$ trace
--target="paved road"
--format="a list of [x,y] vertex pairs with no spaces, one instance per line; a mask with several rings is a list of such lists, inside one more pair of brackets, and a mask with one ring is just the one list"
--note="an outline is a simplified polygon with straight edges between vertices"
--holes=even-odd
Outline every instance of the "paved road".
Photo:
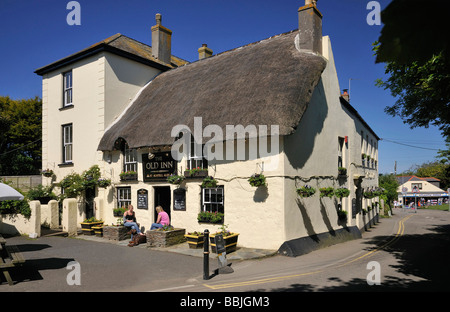
[[[259,291],[281,292],[302,291],[396,291],[409,290],[450,291],[447,281],[450,277],[448,266],[450,257],[450,213],[445,211],[433,211],[419,210],[416,214],[398,209],[392,218],[384,219],[364,233],[362,239],[336,245],[295,258],[277,256],[256,260],[236,261],[232,263],[233,273],[214,276],[208,280],[203,280],[203,258],[141,248],[128,247],[73,238],[53,237],[42,237],[38,239],[28,239],[21,237],[7,238],[8,244],[17,244],[27,260],[23,269],[14,271],[11,275],[16,284],[10,287],[2,280],[0,292],[38,291],[43,292],[65,291],[74,292],[132,291],[197,292],[236,292]],[[372,260],[380,264],[380,285],[368,285],[366,276],[376,268],[368,269],[367,265]],[[73,277],[77,267],[66,268],[73,260],[80,264],[80,285],[68,285],[67,278]],[[212,272],[217,263],[213,260],[209,263]]]

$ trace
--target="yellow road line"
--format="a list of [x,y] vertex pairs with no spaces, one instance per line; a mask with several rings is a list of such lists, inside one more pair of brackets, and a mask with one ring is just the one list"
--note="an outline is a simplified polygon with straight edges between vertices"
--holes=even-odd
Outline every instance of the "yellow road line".
[[340,267],[347,265],[363,258],[369,257],[370,256],[392,244],[400,238],[404,233],[405,228],[404,223],[404,222],[414,215],[410,215],[406,217],[399,221],[399,228],[395,236],[389,241],[383,245],[361,256],[350,261],[339,266]]
[[[297,277],[315,274],[322,272],[323,271],[315,271],[311,272],[299,274],[284,276],[255,280],[239,282],[224,284],[212,285],[204,284],[202,285],[206,287],[214,290],[228,288],[244,286],[252,285],[261,284],[279,281],[292,278]],[[410,215],[405,217],[399,221],[399,228],[395,236],[389,241],[383,245],[361,256],[343,264],[337,267],[344,266],[371,255],[390,245],[391,245],[403,235],[405,230],[404,222],[414,215]]]
[[296,277],[315,274],[320,272],[322,271],[313,271],[315,272],[310,272],[306,273],[284,276],[269,278],[257,280],[249,281],[238,282],[226,284],[213,285],[203,284],[206,287],[213,289],[219,289],[235,287],[251,285],[260,284],[279,281]]

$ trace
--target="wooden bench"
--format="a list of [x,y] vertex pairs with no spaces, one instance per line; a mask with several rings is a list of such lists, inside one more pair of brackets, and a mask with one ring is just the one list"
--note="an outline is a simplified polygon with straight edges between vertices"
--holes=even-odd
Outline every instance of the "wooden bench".
[[10,268],[22,265],[25,261],[25,260],[22,254],[19,250],[16,245],[10,245],[6,246],[6,241],[0,234],[0,269],[5,277],[9,285],[13,285],[13,282],[8,271]]

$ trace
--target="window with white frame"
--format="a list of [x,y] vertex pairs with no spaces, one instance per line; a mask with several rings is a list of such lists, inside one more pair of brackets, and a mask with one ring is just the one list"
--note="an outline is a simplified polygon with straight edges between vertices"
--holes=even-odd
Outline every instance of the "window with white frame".
[[120,208],[127,208],[131,203],[131,187],[119,187],[121,188],[117,188],[117,207]]
[[224,190],[223,186],[220,186],[216,188],[203,188],[202,191],[202,211],[205,212],[215,212],[224,213]]
[[203,149],[204,145],[198,144],[196,144],[194,139],[192,135],[191,137],[190,150],[189,152],[187,164],[187,169],[193,169],[198,168],[203,169],[207,169],[208,167],[207,159],[202,154]]
[[125,144],[124,153],[124,170],[122,171],[127,172],[132,171],[137,172],[137,153],[136,149],[130,149],[128,146],[128,144]]
[[72,99],[72,71],[70,71],[63,74],[63,106],[65,107],[73,104]]
[[63,160],[62,158],[63,163],[71,163],[73,160],[73,129],[72,124],[62,125],[62,135],[63,141],[62,139],[63,151]]

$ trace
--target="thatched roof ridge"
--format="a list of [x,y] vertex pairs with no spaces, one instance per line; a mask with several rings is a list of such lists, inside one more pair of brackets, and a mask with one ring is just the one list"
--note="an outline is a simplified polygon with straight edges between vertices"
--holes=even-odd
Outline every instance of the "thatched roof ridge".
[[306,52],[300,52],[295,45],[295,38],[298,32],[294,31],[251,44],[170,70],[161,74],[145,87],[123,115],[105,131],[98,148],[105,151],[114,149],[114,144],[118,138],[123,138],[131,148],[173,144],[175,138],[171,137],[171,129],[177,125],[186,125],[193,131],[194,117],[202,117],[203,127],[214,124],[220,126],[225,133],[225,125],[267,125],[269,130],[271,125],[279,125],[280,135],[289,135],[294,131],[307,107],[314,89],[317,84],[326,65],[326,61],[323,57]]

